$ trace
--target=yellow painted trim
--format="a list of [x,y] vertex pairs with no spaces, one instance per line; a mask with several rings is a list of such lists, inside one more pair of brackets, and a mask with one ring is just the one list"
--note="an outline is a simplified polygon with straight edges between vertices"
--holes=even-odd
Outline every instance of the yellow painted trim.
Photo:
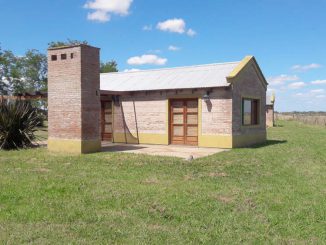
[[202,99],[200,98],[198,98],[198,146],[200,146],[202,139],[201,137],[202,133]]
[[271,103],[274,104],[275,102],[275,92],[273,92],[271,96]]
[[[262,143],[266,141],[266,132],[262,133],[254,133],[243,135],[198,135],[198,147],[207,147],[224,148],[228,149],[232,148],[249,146],[255,144]],[[115,133],[115,143],[140,144],[148,144],[165,145],[169,145],[168,139],[166,134],[153,134],[139,133],[139,139],[133,135],[129,134],[125,137],[124,133]],[[127,143],[125,140],[127,137]]]
[[126,134],[126,135],[123,133],[116,133],[118,132],[114,133],[115,143],[119,143],[136,144],[151,144],[168,145],[169,143],[168,138],[168,134],[156,134],[144,133],[140,133],[138,134],[139,138],[137,138],[136,133],[134,135],[130,133]]
[[201,147],[208,147],[225,148],[232,148],[232,141],[233,143],[232,136],[230,135],[200,135],[199,138],[199,142],[198,146]]
[[227,77],[227,79],[231,79],[237,76],[240,72],[254,57],[255,56],[246,56],[234,69]]
[[240,147],[244,147],[265,142],[267,138],[266,133],[267,132],[260,132],[258,133],[253,133],[242,135],[233,135],[233,144],[232,144],[234,148]]
[[112,99],[111,102],[112,100],[111,105],[112,109],[111,107],[111,112],[112,116],[111,114],[112,118],[112,142],[114,142],[114,136],[113,132],[114,132],[115,125],[114,121],[115,117],[114,118],[115,112],[114,107],[115,107],[114,103],[115,103]]
[[170,142],[170,137],[169,139],[170,135],[170,103],[169,99],[166,99],[166,120],[165,124],[166,136],[166,141],[168,145]]
[[268,83],[261,70],[254,56],[246,56],[234,69],[226,78],[229,83],[233,83],[234,82],[234,78],[236,78],[239,74],[249,63],[253,62],[254,64],[254,69],[255,69],[260,81],[265,89],[267,88]]
[[101,141],[99,140],[83,140],[53,139],[49,139],[48,142],[48,150],[51,151],[57,152],[74,153],[89,153],[101,151]]

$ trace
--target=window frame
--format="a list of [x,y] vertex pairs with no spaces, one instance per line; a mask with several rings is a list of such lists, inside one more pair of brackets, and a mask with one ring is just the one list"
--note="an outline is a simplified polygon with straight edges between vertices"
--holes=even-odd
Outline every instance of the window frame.
[[[261,113],[260,108],[261,102],[260,98],[254,98],[246,97],[242,97],[241,102],[241,125],[245,127],[252,126],[259,126],[260,124]],[[250,109],[250,124],[245,123],[245,118],[244,107],[245,101],[250,101],[251,108]],[[257,113],[253,114],[255,110],[256,112]],[[257,109],[254,109],[255,108]]]

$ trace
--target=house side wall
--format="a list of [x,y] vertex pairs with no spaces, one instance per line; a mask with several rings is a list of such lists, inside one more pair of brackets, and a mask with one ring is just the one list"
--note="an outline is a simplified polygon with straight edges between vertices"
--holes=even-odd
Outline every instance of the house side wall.
[[215,89],[209,94],[210,100],[206,102],[204,100],[200,100],[200,104],[201,118],[201,127],[199,135],[199,146],[204,147],[213,147],[228,148],[232,148],[232,91],[230,87],[225,88],[219,88]]
[[269,127],[273,127],[274,125],[274,105],[266,105],[266,126]]
[[[266,102],[266,88],[263,83],[263,79],[260,75],[254,62],[249,62],[232,82],[233,97],[233,104],[232,108],[233,117],[232,121],[233,147],[241,147],[264,142],[266,141],[266,114],[265,110]],[[242,126],[242,98],[250,98],[259,99],[260,103],[259,108],[260,108],[259,115],[259,125],[247,126]]]
[[198,145],[204,147],[215,147],[232,148],[232,96],[230,88],[215,88],[210,94],[210,101],[206,102],[201,99],[206,92],[204,89],[161,92],[150,92],[146,93],[142,92],[135,93],[128,95],[121,96],[120,103],[114,103],[113,108],[113,141],[121,143],[165,144],[169,144],[169,100],[177,98],[198,98]]

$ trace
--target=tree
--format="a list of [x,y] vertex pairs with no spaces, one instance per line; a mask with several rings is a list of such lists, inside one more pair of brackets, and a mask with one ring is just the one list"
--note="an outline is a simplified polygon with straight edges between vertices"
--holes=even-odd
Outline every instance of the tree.
[[[12,51],[4,50],[0,49],[0,94],[7,94],[11,95],[23,93],[28,92],[47,91],[47,57],[43,54],[36,50],[28,50],[24,56],[15,56]],[[35,107],[42,109],[46,108],[47,101],[42,100],[35,100],[30,103]]]
[[71,46],[83,44],[88,45],[88,42],[84,40],[84,41],[75,40],[69,39],[66,40],[68,41],[53,41],[49,43],[48,42],[48,47],[51,48],[59,47],[64,46]]
[[43,54],[38,51],[33,49],[34,50],[29,50],[26,52],[24,57],[21,57],[20,62],[20,67],[22,76],[24,83],[24,91],[27,92],[43,91],[47,91],[47,59],[46,55]]
[[101,61],[100,67],[100,71],[101,73],[118,72],[117,63],[116,61],[112,60],[111,61],[105,62],[106,63],[102,62]]
[[7,88],[7,84],[4,82],[6,81],[5,76],[6,78],[5,73],[5,69],[4,67],[6,63],[6,59],[4,58],[4,54],[1,48],[1,45],[0,47],[0,95],[6,94]]
[[19,57],[16,57],[11,51],[7,50],[3,50],[3,52],[0,48],[0,93],[3,94],[11,93],[14,90],[20,88],[21,90],[23,86],[22,83],[22,79],[21,68],[20,64]]

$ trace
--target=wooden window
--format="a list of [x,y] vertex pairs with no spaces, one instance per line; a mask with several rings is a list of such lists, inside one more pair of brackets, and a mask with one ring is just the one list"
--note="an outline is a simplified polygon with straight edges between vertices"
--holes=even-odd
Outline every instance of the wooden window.
[[257,99],[250,99],[244,98],[242,101],[242,125],[258,125],[259,123],[259,100]]
[[61,60],[66,60],[67,58],[67,54],[61,54]]

